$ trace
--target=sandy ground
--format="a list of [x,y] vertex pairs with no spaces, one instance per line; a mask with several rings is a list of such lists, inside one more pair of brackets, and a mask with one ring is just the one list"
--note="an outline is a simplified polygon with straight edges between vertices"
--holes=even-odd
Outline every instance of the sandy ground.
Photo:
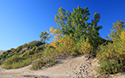
[[[97,66],[99,66],[97,62],[95,62],[95,59],[91,58],[89,59],[84,56],[81,56],[77,57],[69,57],[65,59],[62,58],[58,59],[59,62],[53,66],[47,68],[43,68],[39,70],[35,71],[32,71],[28,69],[32,66],[31,65],[18,69],[12,69],[8,70],[0,68],[0,78],[101,78],[100,75],[93,69]],[[108,75],[108,78],[112,78],[110,77],[117,78],[125,78],[125,72],[124,74],[122,73],[117,73],[119,74],[112,75],[109,77]]]
[[0,50],[0,55],[5,51]]

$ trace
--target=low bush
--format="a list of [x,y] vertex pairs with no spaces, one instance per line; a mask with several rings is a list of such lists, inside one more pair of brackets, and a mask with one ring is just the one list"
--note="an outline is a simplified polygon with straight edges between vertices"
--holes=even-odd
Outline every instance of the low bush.
[[105,45],[101,45],[99,48],[100,51],[99,52],[97,55],[97,59],[99,60],[100,67],[98,68],[98,72],[109,73],[116,73],[120,71],[122,71],[122,70],[125,66],[125,47],[124,49],[125,43],[124,45],[125,41],[125,30],[120,33],[122,34],[119,34],[119,38],[116,39],[118,40],[114,40],[116,41],[112,43],[114,44],[108,43],[110,44],[103,46]]
[[77,43],[75,47],[77,52],[77,53],[86,54],[96,54],[93,47],[89,42],[87,38],[85,41],[84,37],[81,37],[79,41]]
[[24,51],[24,50],[20,52],[16,55],[20,55],[24,53],[26,51]]
[[31,70],[37,70],[42,68],[43,67],[49,67],[55,64],[57,62],[53,59],[49,58],[42,58],[36,61],[36,62],[32,64]]
[[23,46],[22,44],[21,46],[17,47],[16,50],[18,52],[22,50]]
[[54,48],[48,47],[46,47],[43,52],[43,53],[42,57],[46,57],[53,58],[55,54],[54,52]]
[[4,59],[8,58],[12,56],[17,52],[15,51],[16,52],[9,50],[6,51],[2,53],[4,54],[0,55],[0,59]]
[[4,61],[3,64],[6,65],[18,62],[24,60],[25,58],[17,56],[14,56]]
[[23,57],[19,56],[14,56],[6,60],[2,63],[3,67],[3,68],[8,69],[15,69],[23,67],[28,65],[32,63],[32,61],[33,61],[41,57],[42,55],[42,53],[38,53],[36,54]]
[[74,40],[70,37],[66,36],[68,37],[64,37],[64,38],[60,40],[59,44],[57,44],[54,52],[56,55],[63,54],[61,53],[65,54],[69,54],[72,55],[76,54],[74,46],[75,48],[76,44],[75,40]]
[[13,62],[12,64],[8,63],[9,64],[4,64],[3,68],[8,69],[15,69],[23,67],[28,65],[32,63],[32,59],[30,58],[29,58],[25,60],[20,61],[22,60],[20,60],[17,62]]
[[27,45],[31,48],[33,48],[35,46],[39,46],[43,44],[42,42],[38,41],[33,41],[31,42]]
[[35,53],[32,51],[28,50],[24,52],[21,56],[21,57],[30,56],[28,55],[33,55]]
[[41,61],[40,60],[36,61],[35,63],[33,63],[31,68],[29,69],[33,70],[37,70],[44,66],[44,63]]

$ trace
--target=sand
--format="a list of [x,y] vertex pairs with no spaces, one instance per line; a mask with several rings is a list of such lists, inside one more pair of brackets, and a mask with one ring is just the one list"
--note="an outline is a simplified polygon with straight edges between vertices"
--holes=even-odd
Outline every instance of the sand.
[[[46,68],[41,68],[40,70],[32,71],[34,70],[30,70],[28,69],[32,66],[31,65],[18,69],[12,69],[8,70],[0,68],[0,78],[101,78],[99,74],[94,70],[95,68],[96,67],[100,65],[96,62],[98,61],[95,62],[96,59],[95,58],[91,58],[89,59],[85,56],[81,55],[83,56],[76,57],[60,58],[58,58],[58,61],[60,61],[56,64],[50,67]],[[114,78],[125,78],[125,73],[117,73],[117,74],[109,76],[107,77],[109,78],[113,77]]]

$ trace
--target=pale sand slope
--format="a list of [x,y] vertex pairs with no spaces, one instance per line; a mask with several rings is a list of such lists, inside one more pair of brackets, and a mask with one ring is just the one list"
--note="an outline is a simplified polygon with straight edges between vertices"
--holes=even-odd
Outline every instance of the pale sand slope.
[[0,50],[0,55],[5,51],[1,50]]
[[[89,59],[84,56],[78,56],[80,57],[72,58],[74,57],[69,57],[65,59],[58,59],[59,61],[60,62],[55,65],[51,67],[45,68],[40,69],[42,70],[32,71],[28,69],[31,67],[31,65],[18,69],[4,70],[6,69],[0,69],[0,78],[100,78],[96,71],[95,72],[94,67],[99,66],[96,61],[95,63],[94,61],[96,60],[94,59]],[[114,78],[125,78],[125,74],[121,73],[119,73],[111,76]]]

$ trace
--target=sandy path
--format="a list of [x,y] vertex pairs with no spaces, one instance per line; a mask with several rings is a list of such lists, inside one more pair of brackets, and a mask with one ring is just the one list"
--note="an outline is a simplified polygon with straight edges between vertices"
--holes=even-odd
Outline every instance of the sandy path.
[[[0,78],[98,78],[96,77],[100,75],[94,70],[95,65],[96,66],[98,66],[97,62],[93,62],[96,60],[94,59],[89,59],[84,56],[82,56],[74,58],[70,57],[66,59],[59,59],[59,63],[58,63],[55,65],[51,67],[45,68],[39,69],[41,70],[33,71],[32,71],[28,69],[32,66],[31,65],[18,69],[13,69],[7,70],[0,68]],[[121,74],[123,75],[119,74],[118,76],[114,76],[113,74],[113,78],[125,78],[125,75]]]
[[53,77],[58,77],[58,78],[62,77],[66,78],[67,76],[67,78],[74,77],[90,77],[91,75],[95,75],[97,74],[92,67],[92,65],[91,65],[93,61],[92,60],[92,59],[87,61],[87,57],[86,59],[83,55],[82,57],[70,58],[59,60],[61,61],[57,64],[51,67],[47,68],[42,68],[41,70],[33,71],[32,71],[28,69],[32,66],[31,65],[18,69],[9,69],[11,70],[1,69],[0,71],[1,75],[3,72],[3,74],[7,73],[8,74],[16,74],[19,75],[17,74],[26,75],[28,74],[29,75],[46,76]]

